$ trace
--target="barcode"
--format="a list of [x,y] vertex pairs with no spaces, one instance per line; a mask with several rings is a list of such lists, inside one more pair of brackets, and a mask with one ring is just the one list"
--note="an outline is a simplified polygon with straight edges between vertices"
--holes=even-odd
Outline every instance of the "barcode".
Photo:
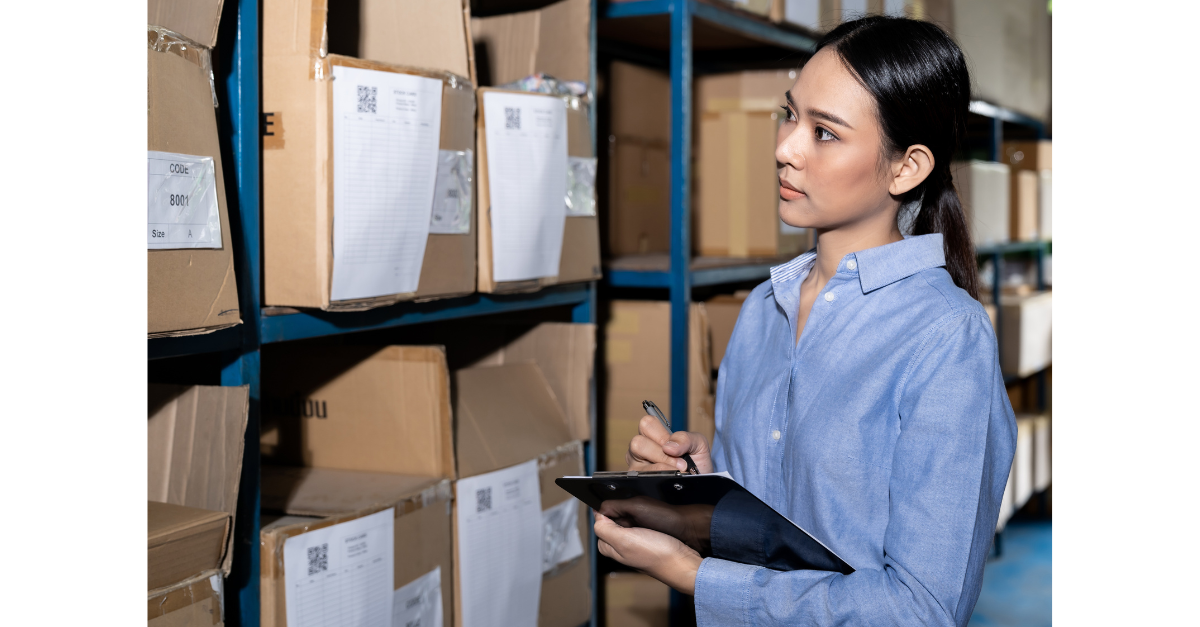
[[365,86],[357,85],[358,103],[357,111],[360,113],[376,113],[376,102],[377,88],[373,86]]
[[511,129],[520,130],[521,128],[520,115],[520,108],[515,108],[505,107],[505,119],[506,129]]
[[490,510],[492,507],[492,487],[488,487],[476,491],[477,507],[477,513],[479,513]]
[[314,575],[328,570],[328,543],[307,548],[308,556],[308,575]]

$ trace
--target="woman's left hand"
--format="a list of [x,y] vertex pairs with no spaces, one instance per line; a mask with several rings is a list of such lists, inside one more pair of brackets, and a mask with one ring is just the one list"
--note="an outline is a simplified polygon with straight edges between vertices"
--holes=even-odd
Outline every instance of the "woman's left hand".
[[596,512],[594,530],[599,539],[598,546],[600,553],[647,574],[665,583],[683,594],[694,595],[696,576],[702,561],[700,554],[677,539],[663,533],[643,528],[627,528],[620,526],[604,515]]

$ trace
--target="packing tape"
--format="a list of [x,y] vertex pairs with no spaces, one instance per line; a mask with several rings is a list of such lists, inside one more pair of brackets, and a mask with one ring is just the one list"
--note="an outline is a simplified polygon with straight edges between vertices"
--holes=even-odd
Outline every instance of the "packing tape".
[[148,48],[157,52],[173,54],[182,58],[198,66],[208,75],[214,108],[218,107],[218,103],[215,88],[215,81],[212,70],[210,49],[175,32],[158,26],[148,25]]

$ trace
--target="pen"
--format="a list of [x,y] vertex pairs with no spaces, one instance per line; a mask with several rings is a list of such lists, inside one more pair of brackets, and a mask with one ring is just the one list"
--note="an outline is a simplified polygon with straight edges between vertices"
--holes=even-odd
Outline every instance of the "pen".
[[[655,416],[667,430],[669,434],[672,433],[671,427],[661,410],[651,401],[645,399],[642,404],[645,411],[650,415]],[[700,474],[697,467],[689,454],[685,453],[681,458],[686,462],[688,474]]]

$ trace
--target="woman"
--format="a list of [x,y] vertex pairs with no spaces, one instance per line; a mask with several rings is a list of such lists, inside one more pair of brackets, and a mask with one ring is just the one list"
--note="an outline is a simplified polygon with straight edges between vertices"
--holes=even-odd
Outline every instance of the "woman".
[[[711,452],[703,435],[681,432],[671,435],[651,417],[644,417],[627,455],[631,470],[683,469],[682,454],[689,453],[703,472],[726,471],[757,496],[816,537],[857,570],[850,575],[810,570],[778,571],[702,556],[674,537],[644,528],[627,528],[598,513],[595,525],[601,553],[653,576],[685,594],[694,594],[699,625],[967,624],[976,601],[1014,451],[1016,425],[1000,374],[995,333],[978,298],[976,262],[963,210],[952,183],[950,161],[964,132],[971,85],[962,51],[938,26],[909,19],[870,17],[843,24],[825,36],[788,94],[777,142],[781,218],[791,225],[816,229],[816,249],[774,269],[745,301],[720,369],[717,388],[716,437]],[[751,525],[727,526],[715,515],[711,522],[711,543],[763,543]]]

